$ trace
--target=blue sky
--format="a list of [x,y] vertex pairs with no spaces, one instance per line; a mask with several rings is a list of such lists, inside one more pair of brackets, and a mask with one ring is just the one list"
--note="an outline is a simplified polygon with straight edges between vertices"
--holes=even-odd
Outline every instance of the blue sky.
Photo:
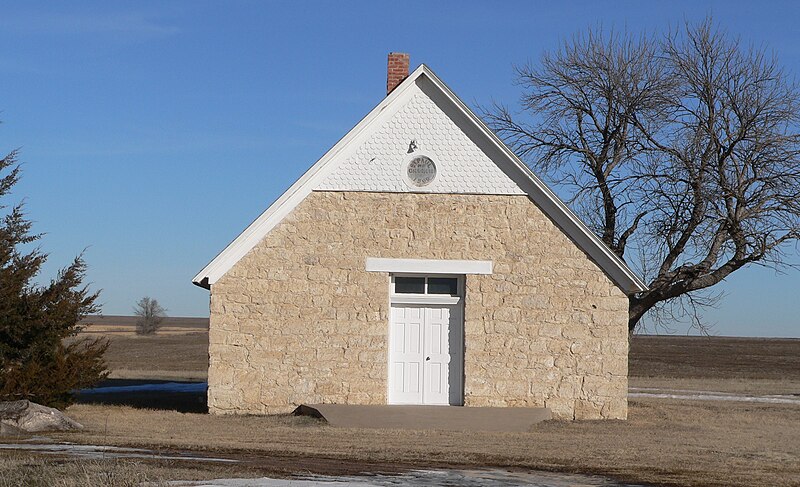
[[[339,2],[100,2],[4,3],[0,26],[0,151],[20,148],[25,173],[13,197],[23,199],[37,231],[47,233],[40,245],[52,255],[43,275],[48,278],[84,248],[92,286],[101,289],[105,314],[129,314],[135,301],[146,295],[157,298],[173,316],[207,316],[208,292],[191,284],[191,278],[384,96],[386,54],[390,51],[410,52],[412,68],[424,61],[470,106],[498,101],[513,105],[520,94],[514,82],[513,65],[532,61],[567,37],[590,26],[658,30],[711,14],[722,26],[746,40],[774,49],[782,63],[796,76],[800,71],[800,3],[788,2]],[[705,313],[719,335],[800,336],[800,270],[777,276],[772,270],[750,269],[739,272],[718,288],[726,293],[718,309]],[[675,325],[674,332],[686,333],[686,325]]]

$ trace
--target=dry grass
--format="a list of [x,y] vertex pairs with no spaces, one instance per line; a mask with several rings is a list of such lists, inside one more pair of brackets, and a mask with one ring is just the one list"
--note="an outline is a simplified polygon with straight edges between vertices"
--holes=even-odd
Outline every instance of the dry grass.
[[523,434],[343,429],[333,428],[312,420],[283,416],[215,416],[144,410],[121,407],[80,405],[71,407],[67,412],[87,427],[86,431],[58,435],[63,440],[92,443],[229,452],[235,452],[255,466],[270,470],[271,459],[280,458],[282,470],[331,472],[331,463],[318,460],[331,459],[368,470],[376,464],[419,466],[501,466],[602,474],[633,481],[667,485],[708,486],[797,485],[800,478],[800,410],[795,406],[738,403],[684,402],[656,400],[632,400],[629,421],[571,422],[550,421],[536,425],[532,432]]
[[144,484],[154,487],[168,486],[168,480],[200,480],[217,478],[222,474],[229,474],[229,470],[220,472],[204,465],[188,468],[166,462],[145,462],[134,460],[78,460],[66,459],[55,456],[32,455],[24,453],[4,452],[0,457],[0,487],[17,487],[21,486],[36,487],[75,487],[96,486],[119,487],[139,487]]
[[783,395],[800,394],[800,380],[737,379],[678,378],[642,377],[630,377],[629,382],[629,388],[655,388],[667,390],[706,391],[736,393],[744,395],[772,395],[776,394]]
[[112,378],[131,379],[205,380],[207,376],[208,358],[208,332],[193,332],[189,333],[165,335],[159,334],[152,336],[121,335],[110,336],[110,346],[105,356]]
[[[630,418],[624,422],[544,422],[525,434],[336,429],[311,420],[284,416],[260,417],[224,417],[106,406],[75,405],[67,412],[88,427],[85,431],[59,435],[60,439],[77,442],[214,451],[228,454],[246,460],[239,468],[281,475],[294,472],[347,473],[404,468],[412,466],[500,466],[604,474],[627,480],[662,485],[705,486],[800,485],[800,407],[794,405],[637,399],[630,401]],[[800,394],[800,340],[636,336],[632,338],[630,360],[631,386],[767,394]],[[107,357],[113,376],[122,378],[183,379],[206,377],[207,332],[149,337],[114,335]]]
[[204,381],[207,379],[207,373],[198,371],[162,370],[148,370],[132,369],[114,368],[109,375],[109,379],[119,379],[142,380],[147,381],[152,380],[183,381],[187,382]]
[[105,355],[111,378],[118,379],[173,380],[203,380],[207,379],[208,355],[208,318],[190,318],[168,317],[155,335],[141,336],[135,333],[135,316],[89,316],[83,322],[84,329],[77,338],[102,336],[109,339],[110,345]]
[[[785,384],[800,384],[800,339],[776,339],[666,336],[634,336],[631,341],[630,362],[630,375],[639,388],[651,378],[680,379],[674,384],[681,387],[688,379],[699,384],[706,380],[709,387],[733,388],[732,392],[744,392],[748,384],[762,384],[758,387]],[[132,332],[108,334],[111,344],[106,356],[112,378],[131,379],[204,380],[207,376],[208,350],[208,332],[186,325],[180,334],[158,334],[146,337],[137,336]],[[671,381],[651,381],[654,387],[661,387]],[[762,389],[747,391],[757,393]]]
[[749,394],[800,394],[800,339],[774,339],[717,337],[657,336],[634,336],[631,341],[629,370],[631,387],[643,387],[727,392]]
[[[137,316],[117,316],[111,315],[105,316],[95,315],[86,317],[81,323],[84,328],[82,333],[91,334],[116,335],[135,335]],[[200,332],[207,332],[209,327],[209,318],[175,317],[165,317],[158,330],[159,334],[180,334]]]
[[634,336],[631,341],[629,362],[630,375],[636,377],[648,377],[733,380],[752,379],[781,381],[788,380],[800,382],[800,339],[780,339],[712,337],[664,336]]
[[[633,336],[631,342],[629,369],[633,384],[639,387],[683,387],[687,384],[696,384],[690,388],[739,392],[766,393],[765,388],[789,386],[791,390],[797,390],[796,384],[800,384],[800,339],[778,339],[670,336]],[[128,331],[105,334],[112,341],[106,356],[112,378],[129,379],[204,380],[207,376],[208,352],[208,333],[202,326],[202,319],[189,319],[185,324],[178,318],[173,318],[180,333],[154,335],[145,337],[134,335],[132,324],[120,321],[121,317],[106,317],[115,319],[101,326],[123,328]],[[650,379],[678,379],[674,382],[667,380],[654,380]],[[753,385],[757,385],[756,390],[746,390]]]

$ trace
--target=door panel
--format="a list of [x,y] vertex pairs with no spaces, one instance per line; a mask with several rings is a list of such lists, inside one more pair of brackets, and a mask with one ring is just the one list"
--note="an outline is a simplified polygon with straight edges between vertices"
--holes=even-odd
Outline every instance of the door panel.
[[422,403],[422,382],[423,364],[422,345],[424,318],[424,310],[417,307],[401,306],[393,307],[391,311],[390,368],[390,380],[389,397],[391,402],[396,403],[418,404]]
[[450,316],[450,306],[425,307],[425,339],[423,344],[425,351],[425,377],[423,399],[423,404],[449,404],[448,391],[448,365],[450,361],[449,348],[448,344],[449,340]]

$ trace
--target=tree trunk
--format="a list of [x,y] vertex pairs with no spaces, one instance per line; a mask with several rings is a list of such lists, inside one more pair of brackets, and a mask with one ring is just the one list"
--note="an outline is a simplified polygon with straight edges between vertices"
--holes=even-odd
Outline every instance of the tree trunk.
[[654,299],[648,299],[647,295],[643,298],[638,298],[632,295],[629,298],[629,319],[628,323],[629,333],[632,333],[641,319],[658,301]]

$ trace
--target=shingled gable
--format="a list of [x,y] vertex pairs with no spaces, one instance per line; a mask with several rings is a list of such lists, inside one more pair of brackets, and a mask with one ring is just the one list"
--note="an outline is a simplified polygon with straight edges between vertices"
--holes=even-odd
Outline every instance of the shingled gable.
[[[331,179],[359,146],[421,91],[441,109],[463,132],[502,172],[511,182],[483,189],[474,186],[460,187],[433,188],[429,191],[417,190],[413,192],[438,192],[500,194],[526,194],[598,265],[623,292],[630,294],[646,290],[646,284],[581,221],[426,65],[422,64],[415,70],[265,211],[203,269],[193,279],[194,284],[208,289],[254,247],[303,200],[313,191],[336,189]],[[350,185],[348,191],[361,191],[412,192],[408,188],[398,189],[390,187],[374,188],[374,184]]]

